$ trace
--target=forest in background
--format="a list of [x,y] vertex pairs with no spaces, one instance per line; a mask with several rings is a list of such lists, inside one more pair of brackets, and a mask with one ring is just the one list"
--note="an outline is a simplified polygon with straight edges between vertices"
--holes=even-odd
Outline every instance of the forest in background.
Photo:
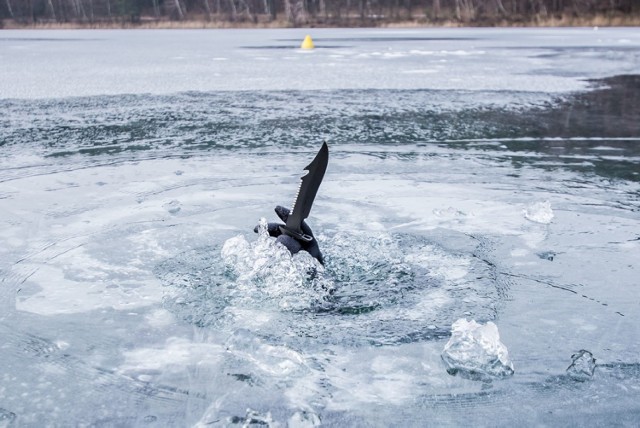
[[43,28],[97,28],[140,27],[144,28],[235,27],[367,27],[398,25],[474,25],[478,26],[557,25],[640,25],[640,0],[0,0],[0,28],[38,27]]

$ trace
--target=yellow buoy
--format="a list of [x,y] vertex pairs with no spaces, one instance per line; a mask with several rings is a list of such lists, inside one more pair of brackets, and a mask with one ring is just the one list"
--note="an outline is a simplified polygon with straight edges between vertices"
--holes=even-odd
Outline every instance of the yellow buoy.
[[306,35],[300,47],[302,49],[314,49],[314,44],[310,35]]

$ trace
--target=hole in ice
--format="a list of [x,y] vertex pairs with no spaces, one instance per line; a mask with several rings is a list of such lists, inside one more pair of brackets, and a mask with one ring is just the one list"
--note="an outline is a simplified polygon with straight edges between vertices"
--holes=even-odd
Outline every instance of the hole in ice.
[[[349,345],[369,344],[378,345],[411,342],[448,336],[451,323],[466,314],[483,321],[494,319],[500,293],[495,278],[494,265],[473,252],[449,250],[425,236],[371,232],[329,232],[317,237],[325,256],[325,267],[305,252],[291,256],[287,250],[264,232],[257,237],[240,235],[226,240],[223,245],[198,248],[180,254],[157,265],[155,272],[165,286],[164,306],[187,322],[203,327],[214,326],[231,332],[239,327],[257,331],[262,335],[283,338],[290,342],[316,341]],[[472,237],[464,236],[469,247],[478,246]]]

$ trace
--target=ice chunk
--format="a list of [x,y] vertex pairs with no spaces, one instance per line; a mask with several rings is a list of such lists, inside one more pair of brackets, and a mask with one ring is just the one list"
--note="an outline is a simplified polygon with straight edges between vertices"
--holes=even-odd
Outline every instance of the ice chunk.
[[537,256],[541,259],[551,261],[553,261],[556,256],[556,253],[553,251],[545,251],[543,252],[537,253]]
[[314,427],[321,426],[321,421],[318,415],[313,412],[307,411],[298,411],[288,420],[287,427],[292,428],[310,428]]
[[540,202],[533,203],[527,206],[523,211],[524,216],[529,220],[537,223],[546,224],[550,224],[554,216],[549,200]]
[[586,350],[581,350],[572,356],[572,364],[567,369],[568,376],[577,381],[583,382],[591,379],[594,373],[596,365],[596,360],[590,352]]
[[271,412],[261,413],[253,409],[247,408],[245,417],[241,417],[235,416],[228,419],[229,424],[237,425],[242,424],[241,426],[244,427],[265,426],[268,427],[280,427],[280,424],[273,420]]
[[12,425],[16,418],[16,414],[7,410],[0,408],[0,426],[1,428],[8,427],[12,426]]
[[173,200],[163,205],[164,208],[171,214],[177,214],[181,209],[181,205],[179,201],[177,200]]
[[442,353],[442,358],[447,367],[447,372],[453,375],[457,374],[475,380],[481,380],[512,375],[514,371],[513,365],[509,358],[506,346],[501,343],[497,326],[492,322],[487,322],[484,326],[474,320],[468,321],[464,318],[456,321],[452,326],[452,334]]

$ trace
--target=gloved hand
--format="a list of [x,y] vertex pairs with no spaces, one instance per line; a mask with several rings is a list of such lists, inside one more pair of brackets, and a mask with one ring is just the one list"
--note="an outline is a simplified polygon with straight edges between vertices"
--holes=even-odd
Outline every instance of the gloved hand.
[[[301,250],[305,250],[315,258],[322,264],[324,264],[323,257],[313,233],[307,223],[304,220],[301,225],[302,232],[314,238],[310,242],[306,242],[298,240],[295,238],[282,233],[280,229],[280,223],[268,223],[268,232],[270,236],[277,238],[277,241],[284,245],[292,254],[295,254]],[[276,206],[275,211],[279,218],[285,223],[287,220],[290,213],[290,209],[280,206]],[[255,226],[254,232],[258,233],[259,226]]]

